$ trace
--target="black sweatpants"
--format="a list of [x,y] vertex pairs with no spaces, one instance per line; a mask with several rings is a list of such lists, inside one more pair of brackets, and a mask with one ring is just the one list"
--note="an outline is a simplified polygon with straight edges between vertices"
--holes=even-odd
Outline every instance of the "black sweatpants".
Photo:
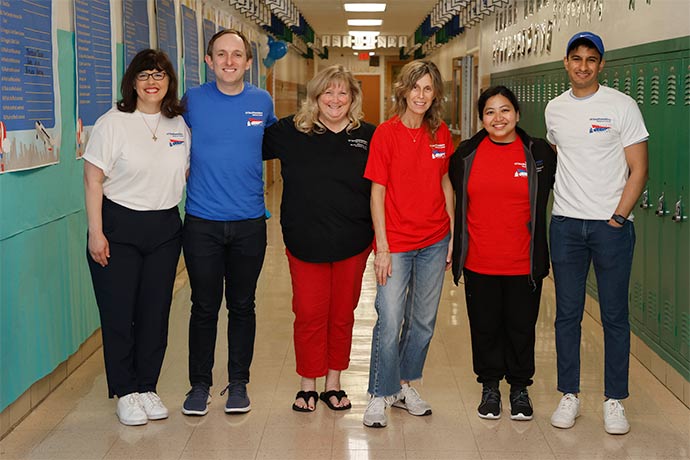
[[173,288],[182,240],[182,225],[177,207],[159,211],[135,211],[103,198],[103,231],[109,243],[110,255],[107,267],[102,267],[93,260],[87,251],[87,257],[101,320],[104,354],[109,396],[123,396],[129,393],[155,391],[167,345],[168,323]]
[[465,280],[465,294],[470,324],[474,370],[478,377],[477,381],[483,384],[496,385],[505,377],[510,386],[523,387],[531,385],[535,369],[534,351],[535,343],[535,327],[538,315],[543,281],[537,281],[534,285],[530,283],[528,275],[509,276],[480,274],[465,268],[463,272]]

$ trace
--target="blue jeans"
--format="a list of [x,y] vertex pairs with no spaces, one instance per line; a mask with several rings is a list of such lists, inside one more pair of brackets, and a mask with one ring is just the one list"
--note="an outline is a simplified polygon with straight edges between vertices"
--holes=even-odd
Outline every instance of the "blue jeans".
[[228,312],[228,381],[248,380],[253,354],[256,327],[255,308],[255,292],[259,275],[263,264],[267,240],[265,216],[241,221],[212,221],[186,214],[183,235],[183,251],[191,288],[192,305],[189,326],[189,377],[191,385],[200,384],[213,385],[212,372],[214,362],[218,317],[224,293]]
[[433,334],[444,277],[446,258],[450,236],[448,235],[440,241],[425,248],[399,253],[392,253],[392,276],[388,278],[385,286],[378,285],[375,306],[378,317],[373,333],[368,393],[376,397],[394,395],[401,389],[400,380],[408,381],[420,379],[431,339]]
[[584,310],[586,283],[590,262],[593,263],[597,282],[601,319],[604,332],[605,354],[605,398],[623,399],[628,397],[628,383],[630,336],[628,293],[635,239],[634,225],[628,220],[622,228],[612,227],[604,220],[584,220],[559,216],[552,216],[550,228],[551,255],[555,282],[557,307],[555,325],[558,377],[558,390],[564,393],[578,393],[580,389],[580,357],[581,323]]

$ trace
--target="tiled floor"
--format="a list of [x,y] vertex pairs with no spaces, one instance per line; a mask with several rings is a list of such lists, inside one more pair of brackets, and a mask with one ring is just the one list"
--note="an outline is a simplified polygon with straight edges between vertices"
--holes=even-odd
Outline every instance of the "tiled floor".
[[[463,291],[447,278],[423,382],[416,386],[433,407],[433,416],[414,417],[399,409],[390,409],[389,426],[384,429],[366,429],[361,422],[365,406],[371,333],[375,318],[373,303],[376,288],[372,271],[366,271],[356,323],[350,369],[344,373],[343,384],[354,404],[351,411],[333,412],[320,402],[314,414],[292,412],[291,405],[300,381],[294,371],[290,280],[279,227],[279,186],[273,187],[268,196],[268,207],[275,216],[269,220],[269,246],[257,296],[258,327],[250,390],[253,410],[245,415],[225,415],[219,394],[225,380],[226,351],[224,333],[219,333],[211,408],[207,417],[187,418],[179,412],[187,389],[187,331],[190,290],[183,273],[172,309],[168,350],[158,391],[172,413],[169,419],[138,427],[121,426],[114,415],[115,401],[107,399],[102,353],[97,352],[0,443],[0,459],[236,459],[431,460],[492,459],[496,460],[597,459],[618,460],[690,459],[690,411],[633,358],[631,362],[631,398],[625,403],[632,430],[627,436],[606,435],[602,422],[603,346],[601,327],[587,315],[583,329],[582,414],[572,430],[558,430],[550,425],[549,416],[561,396],[556,392],[555,355],[553,332],[554,301],[553,284],[546,280],[539,321],[536,352],[537,372],[531,394],[535,408],[535,419],[530,422],[515,422],[506,417],[496,421],[480,420],[475,414],[481,390],[472,373],[467,319]],[[226,321],[222,319],[220,327],[225,330]]]

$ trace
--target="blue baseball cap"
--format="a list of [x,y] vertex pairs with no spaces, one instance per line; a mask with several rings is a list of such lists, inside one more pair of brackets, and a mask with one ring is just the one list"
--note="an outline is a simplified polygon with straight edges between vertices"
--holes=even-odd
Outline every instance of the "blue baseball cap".
[[597,35],[591,32],[583,31],[575,34],[569,41],[567,45],[566,52],[566,56],[567,56],[574,42],[580,39],[588,40],[598,51],[603,58],[604,52],[604,45],[602,39]]

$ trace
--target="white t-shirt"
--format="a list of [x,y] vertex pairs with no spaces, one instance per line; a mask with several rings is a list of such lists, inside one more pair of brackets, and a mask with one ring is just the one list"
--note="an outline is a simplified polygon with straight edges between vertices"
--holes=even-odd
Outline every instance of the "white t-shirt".
[[[159,114],[147,114],[137,111],[131,113],[121,112],[116,108],[112,108],[97,120],[83,158],[103,170],[105,177],[103,184],[103,192],[108,199],[133,210],[159,210],[173,208],[181,201],[186,181],[186,172],[188,168],[191,143],[191,136],[182,116],[178,116],[171,119]],[[151,129],[155,131],[158,140],[153,141]]]
[[592,220],[608,220],[615,211],[630,172],[625,157],[624,148],[646,140],[649,136],[640,111],[635,101],[627,95],[608,87],[600,86],[596,93],[586,98],[575,98],[570,89],[550,101],[546,107],[545,114],[548,141],[557,146],[558,160],[554,189],[553,215]]

